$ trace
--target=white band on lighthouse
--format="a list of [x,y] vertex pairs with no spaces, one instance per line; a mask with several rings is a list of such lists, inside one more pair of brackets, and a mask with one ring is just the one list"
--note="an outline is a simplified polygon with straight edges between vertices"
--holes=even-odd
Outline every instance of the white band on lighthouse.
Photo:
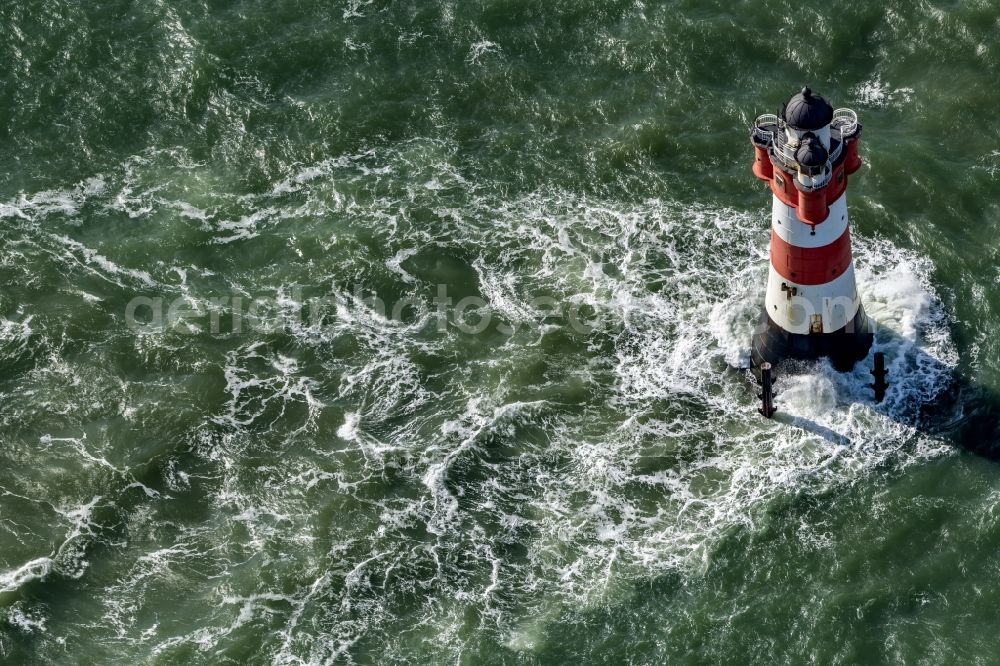
[[814,227],[799,220],[795,208],[788,206],[772,193],[772,228],[782,240],[792,245],[805,248],[823,247],[839,239],[848,228],[846,193],[830,205],[830,212],[826,221]]
[[765,298],[765,310],[772,321],[787,332],[798,334],[810,334],[814,315],[821,315],[821,333],[832,333],[842,329],[856,316],[861,304],[856,284],[853,262],[843,275],[825,284],[812,286],[796,284],[783,277],[771,266]]

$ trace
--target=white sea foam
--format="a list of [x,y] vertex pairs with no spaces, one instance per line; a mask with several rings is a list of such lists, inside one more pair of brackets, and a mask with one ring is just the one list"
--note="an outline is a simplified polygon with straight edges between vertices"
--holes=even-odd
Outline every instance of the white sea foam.
[[71,219],[76,218],[80,209],[88,199],[99,197],[105,193],[107,185],[103,177],[96,176],[83,181],[75,186],[64,190],[45,190],[30,194],[22,193],[15,199],[6,203],[0,204],[0,218],[10,217],[25,220],[43,220],[50,216],[57,215]]
[[879,108],[886,107],[901,107],[911,103],[915,95],[915,89],[908,87],[902,87],[894,88],[877,77],[875,77],[858,85],[851,91],[858,103],[864,106]]
[[147,271],[119,266],[102,254],[66,236],[52,235],[53,239],[66,248],[63,256],[77,265],[102,278],[123,287],[128,286],[117,278],[129,278],[148,288],[156,287],[157,283]]
[[[295,432],[303,432],[310,429],[322,406],[321,402],[314,395],[316,380],[298,374],[298,366],[294,359],[280,355],[269,355],[264,351],[262,343],[252,343],[228,354],[225,370],[226,390],[230,397],[226,405],[226,413],[218,415],[212,419],[217,423],[227,425],[237,430],[247,427],[262,427],[268,424],[272,426],[280,420],[291,406],[296,403],[306,406],[307,418]],[[261,372],[267,366],[271,372]]]
[[470,64],[477,64],[482,57],[487,54],[492,53],[496,54],[501,52],[499,45],[489,40],[482,40],[471,45],[468,55],[466,57],[466,62]]
[[342,438],[351,441],[356,441],[357,439],[358,426],[360,419],[360,415],[355,412],[350,412],[345,415],[344,423],[337,429],[337,435]]
[[48,557],[42,557],[30,561],[13,570],[0,574],[0,593],[5,593],[12,592],[18,589],[27,582],[41,579],[48,575],[52,569],[54,563],[52,559]]
[[409,248],[398,251],[391,259],[386,262],[387,267],[394,272],[400,275],[404,282],[411,283],[415,281],[414,277],[402,268],[401,264],[409,258],[416,255],[420,251],[415,248]]
[[365,15],[362,10],[369,6],[373,3],[373,0],[347,0],[347,5],[343,13],[343,19],[358,18],[363,18]]

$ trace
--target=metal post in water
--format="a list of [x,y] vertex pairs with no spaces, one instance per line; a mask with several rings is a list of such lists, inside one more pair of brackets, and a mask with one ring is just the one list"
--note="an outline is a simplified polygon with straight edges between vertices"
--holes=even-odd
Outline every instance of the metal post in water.
[[757,395],[762,401],[762,405],[757,411],[767,418],[772,418],[776,411],[774,404],[772,368],[771,364],[766,362],[760,365],[761,377],[761,383],[762,391]]
[[870,385],[873,389],[875,394],[875,400],[878,404],[883,401],[889,384],[885,381],[888,372],[885,368],[885,358],[883,352],[877,352],[874,356],[874,367],[871,373],[874,377],[875,381]]

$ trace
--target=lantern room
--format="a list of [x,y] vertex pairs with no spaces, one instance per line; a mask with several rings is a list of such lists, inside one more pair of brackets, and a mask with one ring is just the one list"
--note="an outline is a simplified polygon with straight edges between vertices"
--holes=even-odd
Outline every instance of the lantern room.
[[857,150],[862,128],[854,111],[847,109],[834,109],[824,98],[806,87],[781,106],[777,114],[766,114],[758,117],[751,128],[751,141],[755,150],[754,175],[768,183],[775,196],[787,205],[796,208],[799,220],[812,226],[820,224],[828,218],[830,205],[846,192],[848,176],[856,172],[862,163]]

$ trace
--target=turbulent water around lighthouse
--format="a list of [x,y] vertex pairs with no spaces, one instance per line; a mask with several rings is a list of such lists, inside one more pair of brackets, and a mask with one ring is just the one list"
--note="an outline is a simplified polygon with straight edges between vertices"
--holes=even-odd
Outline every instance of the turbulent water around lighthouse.
[[[795,3],[493,2],[23,2],[1,7],[3,184],[0,196],[0,661],[7,663],[695,663],[991,660],[1000,599],[1000,468],[990,454],[997,428],[964,429],[999,384],[1000,246],[997,242],[1000,121],[994,116],[1000,11],[988,3],[836,3],[805,9]],[[806,83],[861,116],[865,164],[848,190],[860,289],[891,371],[887,400],[873,404],[867,366],[842,375],[822,364],[783,368],[777,388],[778,418],[762,420],[745,368],[766,279],[770,196],[751,175],[746,126]]]

